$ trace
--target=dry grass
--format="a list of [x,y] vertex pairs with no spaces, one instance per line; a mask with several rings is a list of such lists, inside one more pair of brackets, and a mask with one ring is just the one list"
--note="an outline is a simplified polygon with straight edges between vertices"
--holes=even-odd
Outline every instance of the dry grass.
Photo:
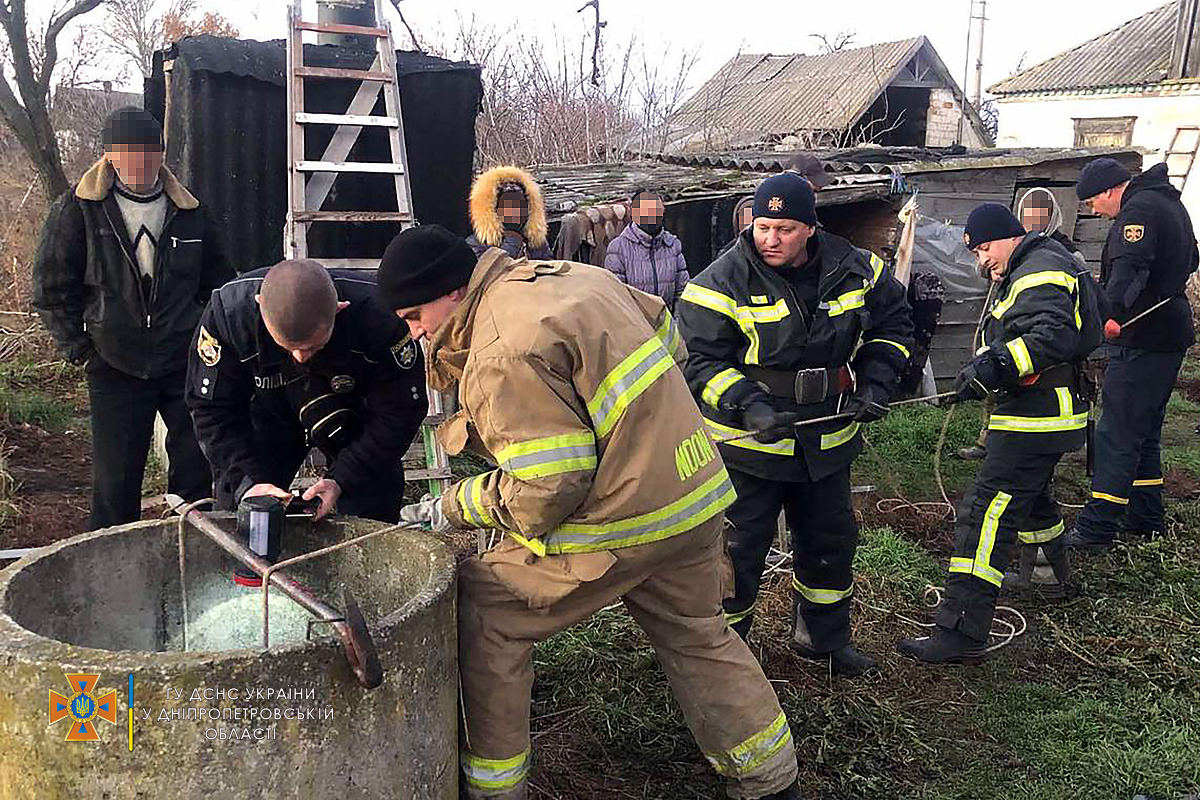
[[49,204],[32,166],[22,153],[18,151],[0,154],[0,310],[29,312],[30,308],[32,263]]

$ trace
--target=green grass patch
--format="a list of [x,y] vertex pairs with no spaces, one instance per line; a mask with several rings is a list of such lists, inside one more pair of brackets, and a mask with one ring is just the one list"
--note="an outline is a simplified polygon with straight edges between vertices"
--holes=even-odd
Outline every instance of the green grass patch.
[[958,449],[974,443],[978,435],[983,407],[978,403],[964,403],[945,408],[923,405],[897,408],[882,420],[868,427],[866,434],[869,443],[865,453],[856,460],[853,467],[853,482],[874,484],[881,493],[898,491],[910,500],[927,499],[938,494],[934,473],[934,456],[946,415],[951,416],[940,460],[943,479],[948,492],[955,495],[972,480],[977,467],[976,463],[962,461],[953,455]]
[[60,431],[65,429],[73,413],[71,406],[41,391],[13,387],[5,376],[0,375],[0,419],[10,425],[29,423],[51,431]]
[[855,557],[855,572],[881,580],[915,596],[929,583],[938,584],[944,577],[944,567],[921,545],[887,527],[865,529],[861,532],[859,545]]

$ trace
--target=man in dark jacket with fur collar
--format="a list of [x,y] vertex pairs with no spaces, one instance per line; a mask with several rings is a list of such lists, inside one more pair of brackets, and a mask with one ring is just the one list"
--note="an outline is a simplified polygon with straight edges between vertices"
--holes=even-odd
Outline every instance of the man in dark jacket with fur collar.
[[152,116],[138,108],[123,108],[112,113],[103,130],[105,156],[84,175],[75,189],[59,198],[50,210],[34,265],[34,304],[66,360],[87,366],[93,448],[93,494],[90,526],[94,529],[136,521],[140,516],[141,484],[156,412],[167,424],[168,490],[188,500],[202,499],[211,493],[212,475],[197,443],[183,395],[189,343],[210,293],[234,276],[213,224],[194,196],[164,167],[161,128]]

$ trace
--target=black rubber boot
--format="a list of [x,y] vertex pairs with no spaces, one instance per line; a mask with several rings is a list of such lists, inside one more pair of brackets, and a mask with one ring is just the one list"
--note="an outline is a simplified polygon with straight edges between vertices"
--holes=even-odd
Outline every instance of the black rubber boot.
[[898,643],[897,648],[901,654],[930,664],[957,663],[969,664],[977,662],[983,658],[986,643],[978,641],[957,630],[952,630],[937,625],[930,636],[904,639]]
[[1095,538],[1082,533],[1077,527],[1073,527],[1063,535],[1063,542],[1066,547],[1088,551],[1102,551],[1112,548],[1115,542],[1110,538]]
[[[1019,567],[1016,572],[1006,572],[1001,589],[1001,596],[1029,597],[1047,601],[1067,600],[1076,593],[1072,581],[1067,549],[1060,540],[1043,545],[1021,545]],[[1049,569],[1042,565],[1043,560]]]
[[1033,574],[1036,565],[1039,546],[1021,545],[1019,549],[1019,563],[1017,571],[1009,571],[1004,574],[1001,590],[1001,595],[1010,596],[1022,596],[1029,593]]
[[859,676],[877,665],[876,659],[855,649],[851,644],[829,653],[817,653],[792,641],[791,646],[797,654],[807,659],[820,661],[829,660],[831,671],[835,674],[851,677]]

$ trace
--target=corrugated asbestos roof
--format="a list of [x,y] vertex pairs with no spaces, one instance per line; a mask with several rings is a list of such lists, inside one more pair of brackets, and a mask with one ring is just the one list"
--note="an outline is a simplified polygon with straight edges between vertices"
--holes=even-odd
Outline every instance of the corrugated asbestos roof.
[[[848,149],[808,151],[825,165],[826,170],[837,175],[837,181],[843,183],[849,180],[845,173],[887,175],[1030,166],[1055,161],[1100,157],[1142,151],[1126,147],[1059,148],[1020,148],[973,150],[957,148],[877,147],[861,147]],[[781,171],[795,152],[753,151],[728,153],[660,154],[649,156],[667,163],[700,167],[773,172]]]
[[[771,171],[684,163],[669,163],[662,160],[640,159],[620,162],[576,165],[551,165],[533,168],[533,173],[541,187],[548,211],[554,216],[577,207],[627,199],[636,189],[643,188],[659,192],[669,201],[747,194],[753,193],[757,185]],[[852,180],[841,181],[818,194],[819,205],[832,205],[888,195],[890,182],[886,176],[847,176]]]
[[739,55],[734,57],[680,107],[676,119],[685,126],[702,125],[729,131],[744,131],[756,136],[789,134],[801,130],[839,130],[849,127],[866,111],[894,76],[926,41],[924,36],[815,56],[797,55]]
[[989,87],[988,92],[998,95],[1154,84],[1164,80],[1169,66],[1176,21],[1177,2],[1170,2],[1089,41]]

